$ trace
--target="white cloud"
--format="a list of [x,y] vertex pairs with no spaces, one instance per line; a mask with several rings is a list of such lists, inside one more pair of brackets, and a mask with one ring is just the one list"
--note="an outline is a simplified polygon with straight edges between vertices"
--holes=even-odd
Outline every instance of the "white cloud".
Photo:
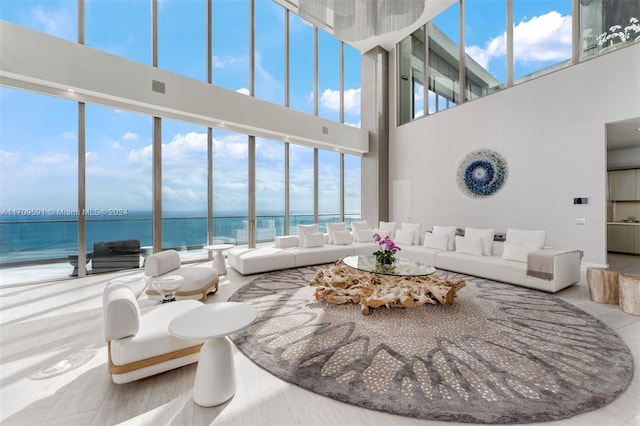
[[123,136],[122,138],[125,140],[130,141],[134,141],[138,140],[138,136],[137,134],[133,132],[127,131]]
[[122,147],[121,146],[119,142],[114,142],[112,145],[112,146],[114,149],[118,149]]
[[10,163],[16,162],[19,158],[19,156],[17,153],[8,151],[0,150],[0,162],[5,163],[5,162]]
[[96,153],[92,152],[86,152],[85,155],[85,162],[88,163],[96,163],[98,159],[98,155]]
[[237,88],[236,92],[245,95],[250,95],[250,92],[248,88],[242,87],[238,89]]
[[32,158],[34,163],[51,165],[60,164],[75,164],[75,158],[72,158],[70,155],[62,153],[49,153],[37,155]]
[[[344,103],[345,113],[350,114],[360,114],[360,102],[361,88],[356,89],[346,89],[344,95]],[[320,101],[320,106],[331,111],[340,111],[340,90],[325,89],[321,94]],[[313,94],[311,94],[311,99],[313,99]]]
[[31,18],[43,32],[59,37],[69,39],[73,34],[71,29],[73,29],[75,24],[75,17],[72,17],[68,11],[62,9],[54,10],[46,10],[42,7],[36,7],[31,10]]
[[133,163],[141,163],[143,164],[150,163],[152,159],[152,145],[148,145],[138,149],[134,149],[130,151],[127,157],[127,161]]
[[[540,62],[565,59],[570,57],[571,47],[571,28],[572,20],[571,16],[564,16],[555,10],[546,14],[533,17],[527,21],[525,17],[514,28],[514,57],[517,62]],[[506,55],[506,32],[489,40],[483,47],[472,45],[467,47],[466,52],[483,67],[487,68],[489,63],[492,59],[501,57]]]
[[217,56],[213,56],[212,60],[212,64],[214,68],[220,69],[224,68],[225,62],[222,60]]

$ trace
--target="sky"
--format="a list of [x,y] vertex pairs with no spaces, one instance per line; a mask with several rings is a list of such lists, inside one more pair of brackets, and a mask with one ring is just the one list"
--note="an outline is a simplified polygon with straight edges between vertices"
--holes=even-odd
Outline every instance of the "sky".
[[[73,209],[77,204],[77,106],[74,102],[0,87],[0,209]],[[151,117],[94,105],[86,105],[87,208],[151,210]],[[207,131],[205,127],[164,119],[163,124],[163,207],[165,211],[206,211]],[[571,31],[571,0],[514,0],[515,78],[570,57]],[[85,45],[151,65],[151,9],[149,0],[87,0],[85,10]],[[206,80],[206,1],[160,0],[159,5],[159,67],[199,80]],[[248,2],[239,0],[213,1],[213,84],[249,95]],[[284,105],[284,8],[269,0],[256,0],[256,52],[255,97]],[[247,136],[214,129],[214,205],[217,213],[247,212]],[[467,52],[502,82],[506,77],[504,0],[470,0],[466,2],[467,18],[466,36]],[[0,19],[73,41],[76,37],[77,0],[0,0]],[[290,23],[291,38],[290,107],[313,114],[313,28],[292,13]],[[284,143],[256,138],[257,210],[266,214],[284,210]],[[319,30],[319,116],[339,122],[339,41]],[[313,150],[291,144],[291,211],[301,213],[313,212]],[[360,53],[345,44],[345,124],[360,127]],[[339,154],[320,150],[320,213],[339,212]],[[358,157],[346,156],[346,212],[359,212],[360,165]],[[433,21],[453,40],[458,41],[457,4]]]

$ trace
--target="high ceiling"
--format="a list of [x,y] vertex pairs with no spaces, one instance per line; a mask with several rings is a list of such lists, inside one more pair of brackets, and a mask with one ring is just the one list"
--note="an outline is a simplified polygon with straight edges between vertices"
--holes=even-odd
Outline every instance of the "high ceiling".
[[336,36],[361,52],[365,52],[377,46],[390,50],[401,40],[426,23],[448,7],[456,2],[456,0],[274,0],[311,23]]

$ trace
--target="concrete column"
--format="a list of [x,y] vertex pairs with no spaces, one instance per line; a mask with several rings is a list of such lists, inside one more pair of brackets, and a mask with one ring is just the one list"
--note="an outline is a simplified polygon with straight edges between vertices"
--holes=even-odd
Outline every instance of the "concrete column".
[[389,172],[388,168],[389,154],[389,100],[388,79],[389,53],[381,47],[376,47],[365,53],[361,57],[361,129],[369,131],[369,152],[362,157],[362,183],[361,187],[362,219],[367,220],[370,226],[377,227],[379,220],[389,220]]

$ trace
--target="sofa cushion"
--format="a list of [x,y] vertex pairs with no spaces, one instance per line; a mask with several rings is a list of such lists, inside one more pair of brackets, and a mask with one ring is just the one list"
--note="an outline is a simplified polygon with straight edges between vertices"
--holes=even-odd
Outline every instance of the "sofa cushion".
[[346,230],[346,226],[344,222],[340,222],[342,223],[328,223],[326,224],[328,236],[328,239],[327,244],[333,244],[334,242],[333,233],[337,231],[344,231]]
[[536,245],[540,248],[544,248],[546,237],[546,231],[542,230],[531,230],[511,229],[507,229],[506,237],[506,241],[511,243],[522,244],[527,244]]
[[412,244],[415,245],[419,245],[420,243],[420,236],[421,224],[419,223],[408,223],[402,222],[401,225],[400,229],[402,230],[406,230],[413,231],[414,233],[414,238]]
[[325,238],[323,233],[314,233],[308,232],[304,234],[303,247],[307,248],[318,247],[324,246]]
[[434,234],[430,232],[426,232],[425,234],[423,247],[427,248],[436,249],[438,250],[447,251],[449,246],[449,239],[448,235],[444,234]]
[[467,254],[475,256],[483,256],[483,241],[481,237],[475,236],[469,236],[465,235],[465,237],[459,236],[455,237],[456,252],[461,253]]
[[456,232],[456,226],[446,226],[434,225],[432,229],[432,234],[437,235],[441,235],[443,234],[447,236],[448,240],[448,245],[447,250],[454,250],[454,244]]
[[326,245],[321,247],[307,248],[297,248],[291,249],[295,256],[296,267],[315,265],[329,263],[333,263],[338,259],[353,255],[354,251],[353,245]]
[[413,245],[415,232],[412,230],[406,230],[401,229],[397,230],[395,235],[394,242],[398,245],[410,246]]
[[520,262],[527,262],[527,258],[529,253],[538,250],[542,248],[539,244],[515,243],[506,241],[504,243],[502,259]]
[[427,248],[422,246],[406,246],[402,250],[396,254],[399,257],[413,260],[431,265],[435,265],[437,255],[443,251],[441,250],[431,248]]
[[374,230],[372,229],[355,229],[354,231],[354,235],[355,241],[360,242],[373,242],[373,236]]
[[392,239],[395,238],[395,235],[397,227],[397,223],[395,222],[388,222],[380,221],[379,226],[377,231],[383,238],[387,236],[388,236]]
[[333,236],[333,244],[338,245],[344,245],[351,244],[353,240],[353,236],[352,236],[351,232],[345,230],[343,231],[334,231]]
[[298,236],[279,236],[275,238],[275,247],[278,248],[284,248],[297,247],[299,246],[299,242],[300,240]]
[[492,246],[495,233],[495,229],[493,228],[486,229],[470,228],[465,228],[465,237],[470,237],[474,238],[479,237],[482,239],[483,254],[486,256],[492,255]]
[[297,227],[297,231],[299,238],[299,245],[301,248],[304,244],[305,234],[308,233],[318,233],[319,231],[319,225],[317,224],[313,224],[309,225],[298,225]]
[[366,220],[362,221],[356,222],[352,222],[351,224],[351,228],[354,232],[357,229],[371,229]]

